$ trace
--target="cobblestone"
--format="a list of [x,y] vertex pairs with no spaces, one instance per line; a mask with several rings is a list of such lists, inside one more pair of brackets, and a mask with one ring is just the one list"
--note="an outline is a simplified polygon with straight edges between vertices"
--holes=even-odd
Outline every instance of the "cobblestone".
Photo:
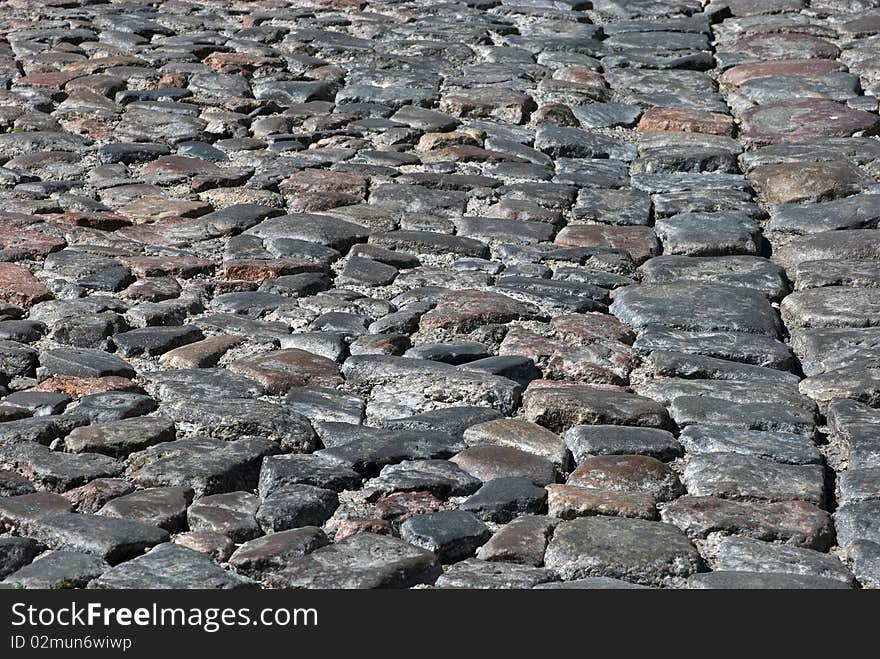
[[876,2],[460,0],[430,6],[413,0],[129,2],[6,2],[0,9],[0,530],[0,580],[22,588],[383,587],[492,588],[880,588],[880,313],[880,132]]

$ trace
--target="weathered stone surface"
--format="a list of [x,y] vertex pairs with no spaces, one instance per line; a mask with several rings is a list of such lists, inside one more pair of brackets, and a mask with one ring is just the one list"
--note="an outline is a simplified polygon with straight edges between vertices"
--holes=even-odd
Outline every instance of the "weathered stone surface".
[[442,562],[454,562],[472,556],[478,547],[482,545],[489,537],[490,533],[486,526],[472,512],[460,511],[443,511],[421,515],[415,515],[401,524],[401,537],[406,541],[435,553]]
[[82,398],[77,409],[77,414],[82,415],[93,423],[98,424],[145,415],[155,410],[158,406],[155,400],[144,394],[110,391],[102,393],[90,393]]
[[493,408],[507,414],[511,413],[519,403],[521,387],[518,383],[503,377],[491,376],[436,362],[395,357],[363,355],[349,358],[342,369],[346,382],[358,391],[371,391],[374,398],[384,399],[395,405],[399,412],[396,417],[444,407],[473,405]]
[[13,412],[9,419],[0,424],[0,435],[6,444],[25,442],[36,442],[47,444],[69,432],[74,428],[84,425],[88,421],[77,415],[62,415],[43,417],[30,417],[27,410],[17,406],[9,406]]
[[60,513],[51,513],[27,523],[27,531],[29,535],[52,549],[80,552],[96,555],[112,565],[139,555],[145,549],[167,541],[169,537],[166,531],[155,526],[138,521],[86,514]]
[[385,466],[377,477],[366,482],[364,488],[368,497],[375,499],[382,495],[397,492],[427,491],[439,497],[471,495],[480,488],[481,481],[451,462],[444,460],[412,460]]
[[812,58],[833,60],[838,56],[839,50],[829,41],[807,34],[777,34],[770,33],[751,35],[739,40],[732,48],[737,53],[761,59],[774,59],[793,53]]
[[194,369],[176,369],[152,372],[150,378],[155,388],[156,394],[159,400],[194,399],[251,398],[263,393],[264,389],[260,384],[246,377],[235,374],[225,369],[213,368],[198,368]]
[[536,132],[535,141],[535,148],[553,157],[588,158],[611,158],[628,161],[635,157],[635,148],[627,143],[597,134],[570,127],[540,126]]
[[176,487],[150,488],[138,491],[112,499],[98,511],[99,515],[129,519],[154,525],[172,532],[183,530],[186,526],[187,508],[192,501],[193,493],[189,488]]
[[190,433],[228,440],[232,440],[245,436],[261,437],[279,443],[282,449],[297,452],[309,452],[317,447],[317,438],[309,421],[286,406],[264,400],[244,398],[229,398],[217,400],[202,399],[177,401],[171,400],[164,403],[159,411],[173,419],[180,429]]
[[726,572],[721,571],[694,575],[689,578],[688,587],[694,589],[733,589],[766,590],[847,589],[850,587],[838,580],[807,575],[799,575],[787,573],[759,573],[742,571]]
[[876,287],[880,280],[877,266],[873,263],[858,261],[807,261],[799,264],[795,271],[796,284],[794,289],[799,290],[829,286]]
[[758,225],[745,213],[733,211],[724,211],[713,213],[683,213],[656,220],[655,230],[663,245],[663,250],[666,254],[698,257],[736,255],[753,255],[759,252],[761,246]]
[[829,260],[875,260],[880,252],[880,235],[874,235],[879,232],[852,230],[841,230],[837,231],[825,231],[795,238],[784,245],[774,255],[774,259],[792,275],[799,264],[806,261]]
[[560,523],[547,549],[545,560],[546,567],[557,570],[565,580],[596,576],[613,577],[647,585],[658,585],[674,583],[697,571],[699,564],[699,554],[687,537],[672,525],[635,519],[592,517],[586,517]]
[[338,495],[333,491],[305,484],[294,484],[279,487],[263,498],[256,513],[256,519],[264,533],[271,533],[306,526],[321,526],[333,513],[339,505]]
[[859,169],[850,163],[842,162],[807,162],[774,164],[757,167],[750,172],[749,179],[769,205],[827,201],[833,200],[859,192],[868,184],[869,178]]
[[255,380],[265,387],[266,391],[273,394],[285,393],[292,387],[310,385],[333,386],[341,383],[338,367],[334,361],[299,349],[285,349],[252,359],[237,360],[228,366],[231,371]]
[[180,346],[197,341],[203,338],[201,330],[194,326],[182,326],[180,327],[149,327],[132,330],[114,335],[113,342],[124,356],[136,356],[140,355],[153,356],[162,354]]
[[531,96],[511,90],[496,87],[479,89],[452,89],[441,98],[439,107],[441,111],[458,117],[481,118],[493,118],[516,124],[522,123],[536,106]]
[[342,521],[336,531],[333,539],[338,542],[346,538],[359,533],[373,533],[381,535],[393,535],[393,528],[390,522],[386,520],[361,518],[349,517]]
[[600,247],[625,250],[636,264],[641,263],[660,252],[660,246],[655,233],[650,227],[634,226],[617,226],[602,224],[579,224],[567,226],[558,233],[555,240],[556,244],[567,247]]
[[119,458],[162,442],[175,440],[175,427],[173,422],[167,419],[158,417],[135,417],[106,423],[98,423],[74,429],[65,439],[65,446],[68,451],[79,453],[90,452],[100,453]]
[[482,325],[488,324],[505,323],[515,320],[527,320],[537,317],[537,310],[531,306],[501,294],[475,291],[456,291],[445,294],[435,308],[423,316],[419,325],[420,331],[443,330],[455,333],[468,333]]
[[433,583],[441,573],[437,558],[432,552],[414,546],[402,540],[370,533],[360,533],[334,544],[319,549],[300,559],[291,562],[288,567],[272,575],[269,579],[271,583],[290,588],[341,588],[350,589],[381,588],[404,588],[423,583]]
[[170,350],[162,354],[161,361],[171,368],[200,368],[213,367],[227,351],[241,342],[241,338],[221,335],[211,337]]
[[796,142],[822,136],[839,136],[848,137],[857,132],[873,135],[880,127],[880,121],[875,117],[865,112],[848,108],[832,101],[820,99],[786,100],[759,106],[745,112],[742,117],[741,135],[750,144],[759,146],[769,144]]
[[842,547],[847,547],[859,541],[879,542],[880,536],[880,525],[878,521],[877,513],[880,508],[880,500],[871,500],[852,503],[842,506],[835,511],[834,520],[838,542]]
[[632,340],[628,330],[618,333],[615,328],[594,321],[598,318],[605,319],[610,317],[595,313],[587,315],[567,314],[555,317],[549,324],[530,328],[514,327],[508,330],[499,348],[499,353],[504,356],[518,356],[531,359],[548,380],[562,379],[592,384],[627,384],[630,373],[637,366],[636,356],[628,343]]
[[71,454],[52,450],[45,446],[31,442],[19,442],[0,447],[0,464],[17,471],[31,481],[39,483],[47,491],[62,492],[96,478],[119,476],[124,470],[124,464],[108,456],[87,453],[79,454]]
[[856,578],[863,587],[875,589],[880,587],[880,553],[880,544],[869,541],[855,541],[848,549],[848,556],[851,563],[852,570]]
[[39,302],[53,298],[45,286],[24,267],[13,263],[0,263],[0,300],[9,304],[25,308],[30,307]]
[[474,514],[484,520],[499,523],[507,523],[516,516],[528,514],[540,513],[544,506],[547,496],[547,492],[533,483],[528,478],[518,477],[503,477],[487,481],[476,493],[461,503],[460,509]]
[[662,108],[652,108],[643,114],[636,129],[643,132],[660,131],[682,131],[733,136],[734,126],[733,118],[721,114],[697,110]]
[[880,290],[869,288],[860,289],[846,286],[830,286],[795,292],[783,300],[780,310],[786,324],[795,327],[809,328],[816,327],[864,327],[873,326],[878,323],[877,312],[880,307]]
[[628,517],[653,520],[657,517],[655,499],[651,493],[636,491],[617,491],[610,489],[600,489],[575,485],[552,484],[547,486],[548,511],[550,515],[564,519],[573,519],[579,517],[597,515]]
[[719,539],[713,550],[714,556],[714,569],[721,571],[754,572],[759,573],[786,573],[834,579],[850,585],[853,581],[853,575],[837,557],[812,550],[764,542],[747,538],[725,537]]
[[538,567],[543,564],[546,547],[558,520],[553,518],[539,515],[530,515],[517,518],[502,527],[479,549],[478,557],[483,560],[495,562],[510,562]]
[[246,438],[230,441],[202,438],[190,438],[155,445],[145,450],[131,455],[129,461],[131,476],[135,483],[144,487],[180,486],[192,488],[197,496],[252,489],[256,486],[262,457],[280,452],[277,446],[273,441],[260,438]]
[[693,456],[688,462],[683,478],[689,492],[695,496],[719,496],[723,498],[777,501],[798,499],[821,505],[825,501],[823,468],[816,465],[784,465],[760,458],[734,453],[707,453]]
[[190,529],[207,533],[221,533],[235,542],[244,542],[252,539],[261,533],[254,515],[259,507],[259,498],[247,492],[233,492],[203,497],[192,504],[186,511],[187,522]]
[[[738,93],[755,103],[764,104],[792,98],[807,98],[812,97],[825,98],[844,103],[859,96],[859,84],[858,77],[848,73],[835,72],[826,74],[811,76],[790,76],[769,77],[750,80],[739,86]],[[859,108],[858,101],[854,106]]]
[[435,587],[441,588],[488,589],[523,589],[535,587],[540,584],[552,582],[557,579],[556,573],[547,569],[507,563],[490,562],[477,559],[468,559],[449,566],[435,583]]
[[261,497],[265,498],[275,490],[288,485],[304,484],[339,491],[357,488],[361,481],[361,476],[355,471],[336,460],[330,459],[320,453],[316,455],[289,455],[269,456],[264,459],[260,470],[259,489]]
[[329,387],[303,387],[291,389],[285,399],[285,407],[307,418],[313,423],[332,422],[361,423],[364,417],[365,402],[363,398]]
[[166,543],[139,557],[110,569],[89,584],[89,588],[102,589],[130,589],[134,588],[159,589],[211,589],[246,588],[255,585],[250,580],[220,568],[208,558],[199,553],[172,543]]
[[9,575],[14,573],[30,563],[39,552],[40,545],[33,538],[20,537],[4,537],[0,539],[0,579],[4,579]]
[[738,429],[799,434],[811,439],[816,433],[816,411],[803,406],[795,407],[785,403],[748,402],[735,405],[731,404],[730,396],[714,397],[703,391],[704,395],[682,395],[675,398],[670,405],[670,414],[680,428],[692,425],[719,425]]
[[248,541],[236,549],[229,559],[230,565],[243,574],[253,577],[260,577],[283,568],[291,562],[319,548],[327,545],[329,541],[323,531],[316,527],[301,527],[301,528],[278,532]]
[[684,496],[664,508],[662,512],[662,518],[684,530],[690,537],[703,538],[713,532],[734,533],[768,541],[779,541],[794,545],[812,548],[824,551],[833,543],[834,533],[830,515],[814,505],[803,501],[790,501],[773,503],[736,501],[712,497]]
[[40,366],[49,375],[65,375],[98,378],[108,376],[118,376],[132,379],[135,375],[135,371],[130,365],[120,358],[97,350],[83,349],[68,349],[60,348],[48,351],[40,356]]
[[782,432],[764,432],[730,428],[721,426],[693,425],[685,428],[679,436],[679,440],[690,454],[699,454],[734,453],[766,459],[785,464],[801,465],[822,463],[822,454],[811,440],[801,435]]
[[663,400],[671,400],[680,395],[706,393],[721,397],[726,393],[739,390],[747,382],[754,382],[757,390],[770,382],[777,384],[784,393],[768,396],[767,400],[784,402],[812,410],[812,405],[794,393],[793,386],[799,382],[797,376],[790,372],[730,361],[714,357],[662,350],[655,350],[648,359],[656,382],[638,388]]
[[779,321],[766,299],[759,293],[725,285],[711,285],[693,282],[677,282],[662,285],[656,284],[625,288],[617,292],[609,311],[635,329],[643,329],[650,325],[659,325],[674,329],[693,331],[718,331],[752,333],[776,337],[779,330]]
[[579,191],[577,199],[572,209],[573,214],[580,219],[624,225],[645,225],[650,222],[651,210],[651,199],[649,195],[641,191],[627,188],[618,190],[610,190],[586,188]]
[[880,465],[880,451],[878,451],[876,422],[880,414],[875,410],[859,402],[845,399],[832,399],[827,406],[827,417],[832,436],[841,443],[849,467],[854,469],[874,467]]
[[548,459],[508,446],[482,445],[468,448],[454,456],[450,461],[481,481],[486,482],[499,478],[527,478],[536,485],[543,486],[556,480],[556,468]]
[[[432,4],[383,0],[151,2],[7,1],[0,10],[0,533],[48,556],[10,559],[26,587],[241,585],[236,572],[264,587],[612,588],[705,586],[791,588],[880,585],[875,503],[880,502],[880,197],[879,14],[867,0],[476,0]],[[596,528],[554,555],[560,571],[544,563],[556,526]]]
[[[656,377],[641,384],[637,388],[641,393],[665,404],[673,405],[680,399],[703,397],[739,402],[744,405],[753,404],[772,404],[811,414],[815,412],[815,402],[798,392],[794,378],[787,378],[782,374],[776,375],[771,372],[770,376],[761,378],[744,376],[740,373],[735,373],[735,379],[722,378]],[[724,371],[705,374],[709,375],[724,375]],[[742,367],[740,372],[748,370]]]
[[770,368],[785,370],[791,368],[795,359],[787,345],[772,337],[739,332],[717,331],[691,331],[668,328],[657,325],[648,325],[640,334],[633,346],[640,355],[648,355],[657,350],[708,356],[738,363],[752,364]]
[[44,492],[33,492],[27,494],[17,495],[0,500],[0,519],[7,529],[18,529],[23,532],[29,523],[53,513],[66,513],[71,511],[71,505],[69,501],[59,494]]
[[652,457],[640,455],[606,455],[586,458],[569,476],[566,484],[586,488],[625,492],[647,492],[659,501],[668,501],[683,493],[683,488],[677,476],[667,465]]
[[643,284],[663,284],[681,281],[710,281],[725,285],[743,287],[764,293],[768,298],[777,299],[785,295],[789,290],[784,278],[784,271],[778,266],[756,256],[743,255],[712,257],[670,256],[664,255],[649,260],[640,267]]
[[411,491],[388,495],[380,499],[375,505],[377,515],[384,520],[401,521],[415,514],[419,514],[452,508],[452,505],[439,499],[428,491]]
[[832,59],[786,59],[788,60],[756,62],[738,65],[726,70],[720,78],[720,83],[738,86],[751,80],[772,77],[810,76],[821,75],[845,70],[845,66],[841,63]]
[[32,589],[50,589],[55,590],[71,588],[84,588],[93,579],[99,576],[110,567],[100,558],[84,553],[65,551],[52,551],[40,556],[37,560],[9,575],[4,582],[12,585],[17,588]]
[[108,478],[94,479],[85,485],[66,491],[63,495],[74,507],[77,511],[85,513],[96,513],[108,502],[118,497],[132,493],[135,488],[131,483],[121,478],[112,479]]
[[617,387],[606,388],[545,381],[536,381],[531,384],[523,398],[523,411],[527,419],[559,432],[577,425],[589,424],[612,425],[626,425],[665,428],[669,426],[669,419],[664,407],[650,399],[630,393]]
[[579,465],[592,456],[599,455],[645,455],[664,461],[669,461],[683,455],[683,449],[681,445],[669,431],[659,429],[599,424],[601,425],[578,425],[571,428],[563,435],[566,444],[571,451],[575,463]]
[[469,426],[463,433],[463,438],[469,447],[488,445],[508,446],[549,460],[559,469],[564,469],[568,464],[568,450],[562,439],[557,435],[536,424],[520,419],[501,418]]

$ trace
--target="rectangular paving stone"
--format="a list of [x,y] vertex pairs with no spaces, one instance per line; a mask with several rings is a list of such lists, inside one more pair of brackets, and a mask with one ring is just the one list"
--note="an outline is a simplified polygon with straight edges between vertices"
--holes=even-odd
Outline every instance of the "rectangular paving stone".
[[655,284],[679,281],[713,281],[724,285],[739,286],[762,292],[769,298],[773,300],[781,298],[790,291],[784,276],[784,271],[778,266],[761,257],[744,255],[712,257],[662,255],[649,260],[640,267],[643,283]]
[[662,350],[701,355],[737,362],[784,370],[792,369],[796,361],[790,349],[778,339],[761,335],[738,332],[716,331],[691,331],[674,329],[655,324],[645,326],[632,346],[642,355],[648,355],[657,350]]
[[679,498],[661,510],[662,519],[677,526],[693,538],[705,538],[713,532],[741,535],[767,541],[780,542],[824,551],[834,544],[834,525],[829,513],[812,504],[802,501],[771,502],[735,500],[716,497],[687,495]]
[[169,419],[153,417],[135,417],[106,423],[98,423],[74,429],[64,440],[66,450],[76,453],[88,452],[101,453],[122,459],[133,451],[141,450],[151,445],[175,439],[175,424]]
[[680,433],[679,440],[689,454],[708,453],[734,453],[756,457],[786,464],[822,464],[823,456],[812,440],[801,435],[783,432],[765,432],[731,428],[718,425],[689,425]]
[[841,443],[849,468],[875,467],[880,465],[880,412],[859,402],[845,399],[836,399],[829,402],[826,414],[832,437]]
[[692,282],[679,282],[660,285],[647,285],[628,287],[615,292],[614,301],[609,308],[610,312],[638,331],[653,324],[679,330],[711,332],[718,331],[760,334],[775,338],[779,335],[780,323],[768,301],[759,293],[723,285],[710,285]]
[[791,345],[801,362],[804,374],[808,376],[817,375],[837,368],[856,367],[880,359],[880,328],[871,327],[855,328],[822,327],[794,330],[791,337]]
[[0,447],[0,463],[19,472],[30,480],[38,483],[48,491],[62,492],[97,478],[119,476],[126,468],[123,463],[108,456],[91,453],[73,454],[52,450],[46,446],[30,442],[20,442]]
[[278,445],[270,440],[259,438],[245,438],[229,441],[204,438],[188,438],[155,445],[145,450],[132,454],[129,458],[129,467],[132,480],[141,487],[157,487],[174,486],[191,487],[198,496],[241,490],[251,490],[256,487],[262,457],[280,452]]
[[648,398],[630,393],[620,387],[602,387],[540,380],[532,382],[523,397],[523,412],[526,419],[544,426],[555,432],[561,432],[573,426],[586,424],[617,425],[628,425],[661,428],[670,426],[668,414],[662,405]]
[[257,585],[249,579],[223,569],[214,563],[205,555],[173,543],[167,543],[157,546],[144,555],[109,569],[88,585],[90,589],[233,589],[253,587]]
[[89,514],[55,513],[36,520],[28,525],[28,534],[55,550],[78,551],[96,555],[113,565],[137,556],[145,549],[170,540],[166,531],[155,526],[130,520],[118,519]]
[[780,306],[781,317],[787,326],[799,328],[847,327],[870,327],[879,325],[878,314],[880,307],[880,289],[866,288],[855,288],[847,286],[830,286],[798,291],[785,298]]
[[824,471],[820,465],[789,465],[773,462],[757,457],[732,453],[704,453],[691,456],[685,468],[683,479],[689,493],[695,496],[718,496],[723,498],[773,501],[802,500],[822,506],[825,500]]
[[350,537],[341,542],[320,548],[300,559],[291,562],[289,566],[273,575],[270,581],[286,588],[338,588],[353,589],[376,588],[406,588],[421,583],[433,583],[441,572],[437,558],[432,552],[414,546],[400,539],[368,533],[361,533]]
[[792,574],[835,579],[847,584],[852,584],[854,579],[852,574],[841,561],[835,556],[813,550],[765,542],[748,538],[724,537],[719,540],[713,549],[715,570],[725,571]]
[[816,403],[800,391],[797,384],[790,379],[775,378],[757,379],[694,379],[679,377],[658,377],[633,387],[637,392],[667,405],[673,404],[679,398],[704,396],[746,405],[753,404],[770,404],[779,405],[809,414],[814,414],[816,410]]
[[669,414],[679,427],[683,427],[696,424],[717,425],[746,430],[779,431],[803,435],[812,439],[816,432],[816,412],[812,410],[775,403],[742,403],[734,405],[727,399],[704,395],[702,396],[679,396],[670,403]]
[[357,390],[372,391],[375,397],[380,390],[396,396],[409,396],[411,413],[415,413],[438,407],[447,407],[455,405],[475,405],[491,407],[505,413],[511,413],[519,403],[521,392],[520,385],[504,377],[492,376],[457,368],[451,365],[421,360],[380,356],[355,356],[347,360],[342,370],[347,382]]
[[685,535],[673,525],[636,519],[596,517],[585,517],[560,523],[556,529],[545,554],[545,565],[558,571],[563,578],[568,580],[594,576],[612,577],[647,585],[673,584],[698,570],[699,553]]

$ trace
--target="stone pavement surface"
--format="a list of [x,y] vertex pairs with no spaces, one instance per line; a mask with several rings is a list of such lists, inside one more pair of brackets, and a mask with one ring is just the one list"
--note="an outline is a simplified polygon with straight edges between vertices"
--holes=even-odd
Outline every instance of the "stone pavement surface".
[[0,4],[0,574],[3,587],[558,588],[871,588],[880,586],[880,174],[880,3],[875,0],[297,0],[6,0]]

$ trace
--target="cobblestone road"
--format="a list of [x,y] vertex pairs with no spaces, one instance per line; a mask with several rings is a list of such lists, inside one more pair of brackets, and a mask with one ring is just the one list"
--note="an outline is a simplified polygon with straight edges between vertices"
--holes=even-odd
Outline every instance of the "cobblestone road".
[[880,407],[880,115],[880,3],[870,0],[723,0],[199,1],[6,0],[0,4],[0,580],[8,587],[159,587],[852,588],[880,586]]

